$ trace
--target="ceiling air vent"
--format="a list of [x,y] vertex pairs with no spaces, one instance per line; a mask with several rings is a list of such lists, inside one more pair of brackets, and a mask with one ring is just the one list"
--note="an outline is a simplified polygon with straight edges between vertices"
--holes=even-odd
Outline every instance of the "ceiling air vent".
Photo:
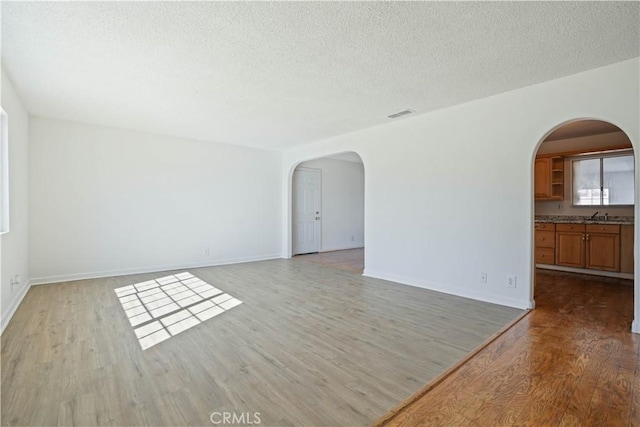
[[414,111],[409,109],[406,109],[390,115],[389,115],[386,117],[393,119],[404,116],[410,114],[414,113]]

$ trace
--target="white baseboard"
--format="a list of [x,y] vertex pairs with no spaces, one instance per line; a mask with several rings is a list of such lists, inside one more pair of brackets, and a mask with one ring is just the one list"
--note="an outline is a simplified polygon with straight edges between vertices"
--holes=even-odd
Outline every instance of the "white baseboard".
[[467,298],[515,308],[522,309],[531,309],[534,302],[530,300],[523,301],[516,299],[478,293],[465,289],[458,288],[447,285],[436,283],[414,278],[374,271],[367,269],[363,272],[363,276],[390,281],[397,283],[421,288]]
[[201,261],[191,263],[181,264],[161,265],[142,267],[137,267],[126,269],[82,273],[63,275],[37,277],[31,279],[31,285],[40,285],[64,282],[109,277],[137,274],[159,272],[195,268],[210,267],[251,262],[278,259],[282,258],[281,253],[276,253],[257,256]]
[[17,309],[26,295],[32,284],[31,280],[27,280],[25,284],[11,304],[8,308],[2,315],[0,327],[0,335],[3,333],[6,327],[15,313]]

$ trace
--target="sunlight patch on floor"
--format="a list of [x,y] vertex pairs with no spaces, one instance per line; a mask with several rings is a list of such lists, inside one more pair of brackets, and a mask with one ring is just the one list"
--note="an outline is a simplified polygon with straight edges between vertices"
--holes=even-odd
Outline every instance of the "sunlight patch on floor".
[[132,326],[142,348],[146,349],[237,306],[243,302],[187,272],[177,274],[114,289]]

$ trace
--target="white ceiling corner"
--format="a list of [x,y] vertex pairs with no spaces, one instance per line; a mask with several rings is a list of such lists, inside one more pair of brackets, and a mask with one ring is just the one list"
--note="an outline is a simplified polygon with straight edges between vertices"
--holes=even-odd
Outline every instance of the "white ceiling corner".
[[389,122],[388,115],[408,107],[423,113],[639,56],[639,2],[2,2],[2,64],[31,114],[204,140],[272,149],[286,148]]

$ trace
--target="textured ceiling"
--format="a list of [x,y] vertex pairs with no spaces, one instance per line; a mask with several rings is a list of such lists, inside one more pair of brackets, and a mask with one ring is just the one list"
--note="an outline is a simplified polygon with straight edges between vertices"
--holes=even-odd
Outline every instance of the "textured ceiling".
[[639,4],[635,2],[363,2],[192,2],[2,2],[2,65],[14,83],[31,114],[219,142],[267,148],[285,148],[389,122],[388,115],[407,108],[422,113],[639,56]]

